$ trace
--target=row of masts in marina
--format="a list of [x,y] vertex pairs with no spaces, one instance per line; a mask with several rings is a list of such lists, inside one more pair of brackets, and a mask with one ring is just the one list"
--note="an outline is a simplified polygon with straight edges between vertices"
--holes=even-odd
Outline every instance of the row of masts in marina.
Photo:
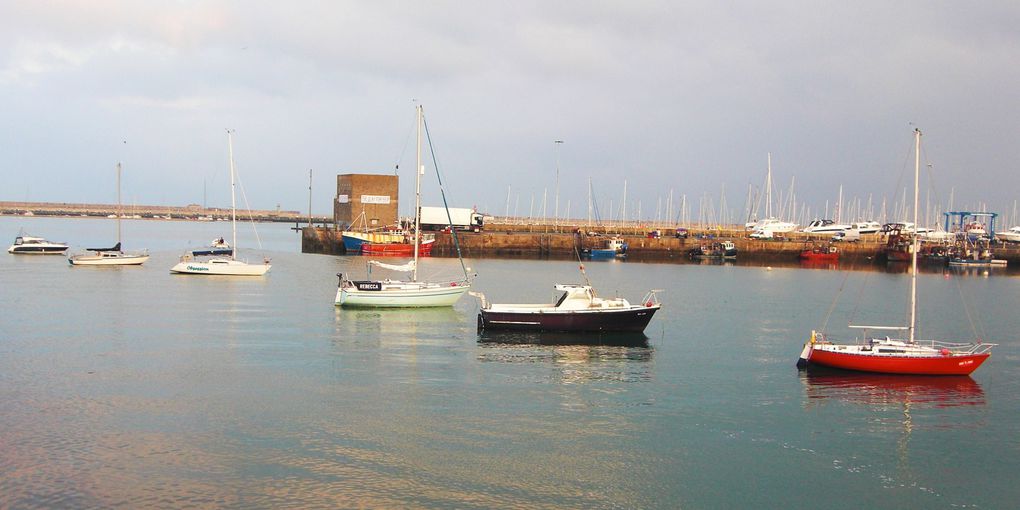
[[[831,202],[827,199],[820,208],[814,209],[806,203],[799,202],[795,191],[796,179],[792,177],[787,191],[778,190],[778,199],[772,200],[774,188],[771,169],[771,154],[769,154],[769,167],[764,185],[760,189],[749,183],[742,214],[730,207],[724,182],[718,195],[703,192],[695,200],[671,188],[664,194],[656,197],[654,209],[645,208],[642,200],[631,200],[628,208],[628,179],[622,180],[622,194],[618,202],[611,196],[600,201],[608,204],[607,215],[600,211],[596,190],[590,177],[587,184],[587,215],[574,215],[569,198],[561,212],[557,185],[554,209],[550,215],[547,206],[549,201],[548,188],[543,189],[540,195],[530,192],[527,215],[523,214],[520,191],[514,192],[512,185],[508,185],[503,215],[494,217],[506,224],[532,224],[557,226],[624,227],[635,225],[648,225],[656,228],[728,226],[752,223],[761,218],[774,218],[800,225],[807,225],[814,219],[833,219],[837,223],[860,221],[876,221],[880,223],[905,222],[911,207],[907,199],[907,187],[902,188],[902,196],[890,205],[887,196],[876,202],[874,194],[869,194],[866,198],[855,197],[844,200],[842,184],[838,189],[837,198]],[[955,211],[953,187],[945,204],[933,199],[931,189],[926,190],[924,212],[921,216],[921,226],[937,230],[945,211]],[[1018,225],[1017,204],[1014,200],[1012,211],[1005,219],[1004,225]],[[964,205],[969,210],[986,213],[989,209],[988,203]]]

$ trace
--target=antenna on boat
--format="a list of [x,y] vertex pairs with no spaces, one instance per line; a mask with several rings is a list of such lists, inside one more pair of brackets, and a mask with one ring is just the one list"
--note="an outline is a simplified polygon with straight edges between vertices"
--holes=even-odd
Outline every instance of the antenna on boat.
[[575,245],[574,250],[576,255],[579,263],[579,269],[585,281],[586,285],[594,291],[590,281],[585,271],[584,265],[576,246]]

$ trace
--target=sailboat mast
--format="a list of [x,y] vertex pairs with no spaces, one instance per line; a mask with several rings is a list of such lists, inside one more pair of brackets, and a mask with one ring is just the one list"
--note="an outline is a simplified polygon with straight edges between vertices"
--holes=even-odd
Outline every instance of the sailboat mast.
[[[588,208],[587,225],[590,230],[591,225],[592,215],[592,186],[591,177],[589,177],[588,188]],[[1014,211],[1015,209],[1015,203],[1014,205]]]
[[230,172],[231,190],[231,203],[232,213],[231,217],[232,223],[232,244],[231,259],[236,260],[237,245],[236,224],[235,172],[232,148],[232,130],[227,129],[228,139],[228,152]]
[[771,196],[772,188],[771,154],[770,151],[767,155],[767,168],[766,191],[766,209],[765,218],[772,218],[772,200]]
[[914,202],[913,220],[914,228],[912,246],[911,296],[911,309],[909,333],[909,342],[914,344],[916,333],[916,291],[917,269],[918,239],[918,217],[919,195],[919,179],[920,149],[921,131],[915,127],[915,157]]
[[420,177],[423,172],[421,161],[421,137],[422,115],[422,106],[418,105],[417,109],[416,136],[416,173],[415,206],[414,252],[414,264],[412,276],[412,281],[417,281],[417,265],[419,254],[420,228]]
[[627,197],[627,182],[625,178],[623,189],[622,222],[624,229],[626,225],[627,215],[626,203]]
[[838,224],[842,224],[843,200],[843,188],[842,183],[839,187],[838,198],[838,203],[835,222]]
[[119,161],[116,166],[117,182],[117,198],[118,202],[117,223],[117,242],[119,246],[121,242],[121,219],[123,215],[122,213],[121,186],[121,164]]

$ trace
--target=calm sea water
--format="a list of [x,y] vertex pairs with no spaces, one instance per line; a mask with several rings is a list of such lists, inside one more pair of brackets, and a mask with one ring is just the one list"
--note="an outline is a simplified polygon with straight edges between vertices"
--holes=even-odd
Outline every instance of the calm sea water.
[[[924,331],[946,337],[972,338],[972,330],[1001,345],[974,377],[943,379],[802,373],[793,365],[810,330],[819,328],[837,295],[828,330],[843,334],[846,321],[890,323],[900,319],[907,303],[906,274],[706,265],[587,263],[587,272],[599,291],[638,300],[648,288],[662,288],[665,305],[646,330],[647,340],[589,337],[591,345],[571,345],[561,336],[487,335],[481,339],[475,329],[476,301],[465,297],[454,309],[418,311],[352,311],[333,308],[337,271],[364,272],[364,259],[300,254],[299,236],[284,225],[258,226],[274,268],[265,279],[171,276],[168,271],[184,248],[229,235],[229,223],[124,221],[125,248],[149,248],[153,257],[141,268],[71,268],[63,257],[0,256],[0,508],[166,507],[299,508],[382,507],[490,508],[1015,508],[1020,496],[1020,355],[1015,311],[1020,309],[1020,277],[976,272],[921,275]],[[526,302],[549,299],[552,283],[580,281],[573,261],[468,260],[479,276],[475,287],[494,301]],[[111,220],[0,217],[0,234],[12,242],[19,229],[77,246],[108,244],[117,232]],[[423,261],[424,273],[456,274],[457,260],[435,258]],[[241,249],[257,244],[246,226]]]

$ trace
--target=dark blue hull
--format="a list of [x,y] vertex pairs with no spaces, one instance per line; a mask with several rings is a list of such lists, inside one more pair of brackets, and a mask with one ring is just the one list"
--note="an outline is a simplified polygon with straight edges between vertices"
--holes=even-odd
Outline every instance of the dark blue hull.
[[507,312],[496,312],[485,309],[480,310],[478,321],[478,330],[507,330],[561,332],[642,332],[660,306],[650,306],[618,310],[578,311],[535,313]]
[[205,249],[196,249],[191,252],[193,256],[229,256],[233,254],[233,249],[227,248],[209,248]]

